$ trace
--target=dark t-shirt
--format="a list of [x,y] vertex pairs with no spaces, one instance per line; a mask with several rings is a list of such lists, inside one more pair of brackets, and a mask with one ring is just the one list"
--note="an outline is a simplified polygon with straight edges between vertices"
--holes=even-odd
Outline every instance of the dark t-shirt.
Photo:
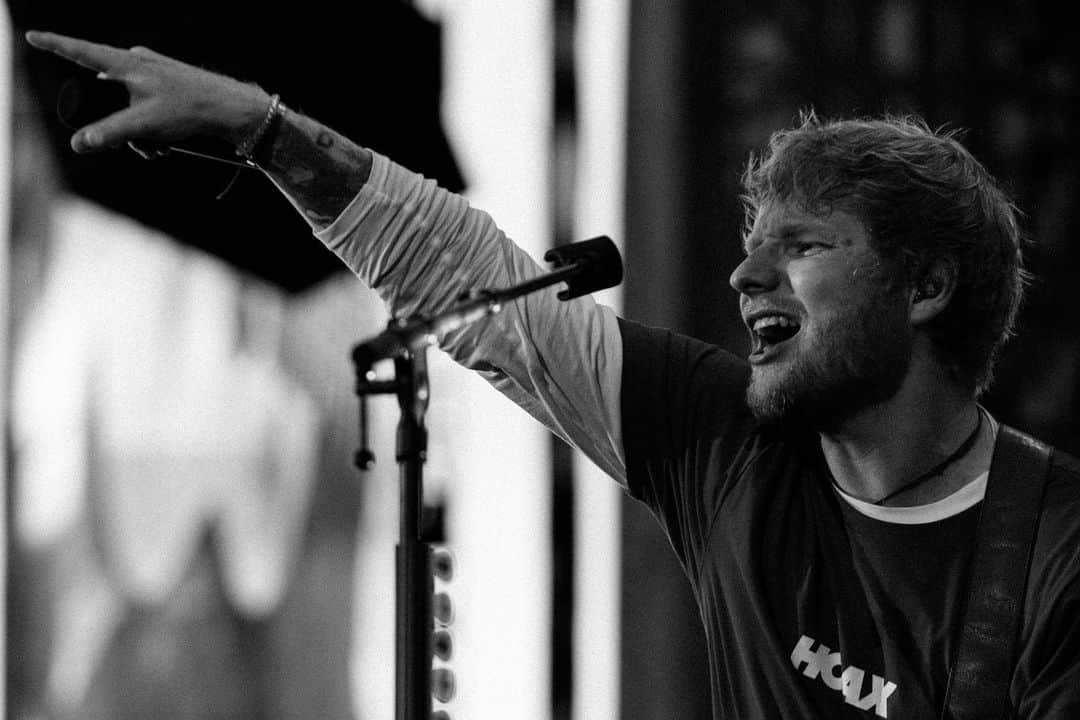
[[[712,700],[716,718],[935,718],[940,715],[980,505],[936,522],[905,526],[865,516],[839,498],[832,486],[815,433],[759,426],[745,405],[748,364],[719,348],[672,333],[621,321],[624,364],[622,406],[629,492],[649,506],[665,530],[689,578],[700,607],[709,651]],[[1018,718],[1080,717],[1080,465],[1057,453],[1039,528],[1021,630],[1020,653],[1010,693]]]

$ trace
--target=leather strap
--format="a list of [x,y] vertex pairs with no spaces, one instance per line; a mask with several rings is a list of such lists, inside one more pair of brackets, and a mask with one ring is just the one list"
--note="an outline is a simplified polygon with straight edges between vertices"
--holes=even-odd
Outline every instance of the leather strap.
[[942,718],[954,720],[1002,718],[1009,709],[1009,694],[1028,572],[1052,449],[1031,437],[1002,425],[999,430],[981,511],[968,583],[968,596],[956,652],[948,682]]

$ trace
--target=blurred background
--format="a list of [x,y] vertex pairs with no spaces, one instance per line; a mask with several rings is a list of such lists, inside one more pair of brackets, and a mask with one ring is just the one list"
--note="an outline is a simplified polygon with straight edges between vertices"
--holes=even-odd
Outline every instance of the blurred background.
[[[0,24],[0,345],[0,412],[4,413],[3,704],[10,718],[389,718],[393,711],[393,551],[397,530],[397,471],[393,457],[394,401],[372,401],[374,470],[356,470],[357,406],[348,351],[388,321],[377,300],[337,264],[265,178],[254,172],[177,154],[149,163],[124,150],[77,158],[65,145],[72,125],[110,107],[87,74],[27,49],[20,32],[34,26],[122,46],[141,45],[263,85],[290,105],[464,194],[538,258],[550,246],[607,233],[623,247],[627,280],[601,298],[631,318],[674,328],[744,352],[746,342],[727,277],[742,255],[738,177],[749,153],[811,106],[824,116],[917,111],[933,126],[964,128],[963,140],[1008,186],[1025,212],[1029,263],[1038,276],[986,404],[1000,419],[1078,453],[1077,218],[1080,78],[1074,39],[1060,3],[1029,0],[992,4],[897,0],[736,3],[711,0],[461,0],[309,2],[294,11],[245,2],[164,4],[8,0]],[[456,692],[442,707],[455,718],[656,719],[710,717],[703,638],[686,580],[648,513],[622,497],[612,482],[477,380],[433,352],[426,500],[452,552],[453,656],[435,664],[454,671]]]

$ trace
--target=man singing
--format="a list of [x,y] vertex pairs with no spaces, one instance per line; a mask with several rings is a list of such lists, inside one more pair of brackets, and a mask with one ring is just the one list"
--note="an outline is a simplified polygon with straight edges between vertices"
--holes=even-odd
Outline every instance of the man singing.
[[[553,290],[524,297],[490,320],[447,334],[441,346],[586,454],[655,513],[680,559],[699,603],[709,650],[712,700],[715,718],[956,718],[981,697],[1001,697],[993,712],[1005,718],[1080,717],[1080,464],[999,424],[976,400],[990,382],[995,357],[1011,331],[1024,284],[1016,210],[991,176],[953,137],[931,131],[917,118],[823,121],[811,115],[776,136],[745,170],[745,258],[730,276],[753,347],[746,360],[699,341],[622,319],[588,298],[560,304]],[[276,95],[140,48],[125,50],[37,31],[27,39],[128,87],[130,106],[75,132],[71,146],[80,153],[131,144],[145,153],[199,135],[223,138],[266,173],[310,223],[317,237],[384,298],[394,315],[434,314],[453,305],[461,289],[515,285],[542,271],[483,214],[458,197],[287,107]],[[1017,504],[984,501],[996,488],[1014,485],[1034,498],[1026,525]]]

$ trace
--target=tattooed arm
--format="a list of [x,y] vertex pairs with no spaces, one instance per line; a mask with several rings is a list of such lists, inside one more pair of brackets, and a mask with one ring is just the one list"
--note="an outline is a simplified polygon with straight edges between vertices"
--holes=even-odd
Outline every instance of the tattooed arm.
[[372,164],[372,154],[324,125],[285,108],[276,130],[256,159],[259,165],[316,230],[324,229],[334,220],[357,194],[369,177]]

